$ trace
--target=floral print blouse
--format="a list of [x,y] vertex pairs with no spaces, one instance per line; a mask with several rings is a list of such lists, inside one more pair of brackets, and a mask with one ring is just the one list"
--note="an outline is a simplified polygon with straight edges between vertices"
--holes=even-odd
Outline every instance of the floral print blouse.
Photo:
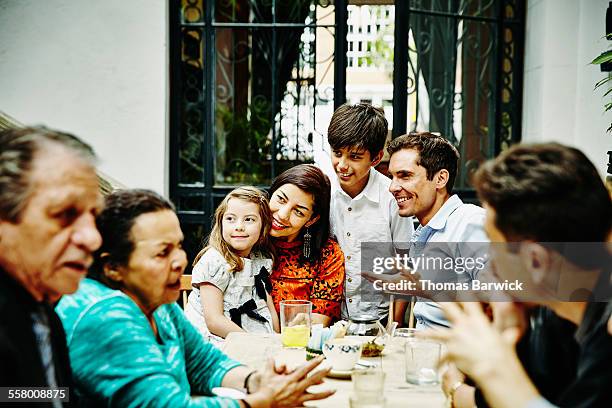
[[320,259],[313,262],[301,262],[300,258],[302,253],[302,241],[287,242],[279,240],[275,240],[276,255],[271,276],[272,288],[271,293],[277,312],[281,312],[279,304],[281,300],[310,300],[313,304],[313,312],[329,316],[333,321],[340,319],[341,304],[343,300],[345,275],[344,256],[338,243],[330,237],[322,249]]

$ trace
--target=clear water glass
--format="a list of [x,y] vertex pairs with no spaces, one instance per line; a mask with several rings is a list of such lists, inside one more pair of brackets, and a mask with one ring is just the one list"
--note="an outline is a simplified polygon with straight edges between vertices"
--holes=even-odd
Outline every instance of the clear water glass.
[[438,366],[441,354],[441,344],[439,343],[427,340],[414,339],[406,342],[404,346],[405,350],[405,377],[407,382],[416,385],[436,385],[440,383],[438,372]]
[[380,368],[369,368],[367,369],[353,370],[351,377],[353,385],[353,389],[356,396],[361,395],[367,396],[372,395],[376,395],[380,396],[384,394],[385,374]]
[[386,405],[386,398],[381,395],[374,396],[356,395],[351,395],[349,398],[349,404],[350,408],[384,408]]

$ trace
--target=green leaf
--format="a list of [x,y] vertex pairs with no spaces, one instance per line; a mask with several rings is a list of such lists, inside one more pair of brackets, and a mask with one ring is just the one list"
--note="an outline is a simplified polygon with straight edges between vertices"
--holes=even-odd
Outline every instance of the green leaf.
[[606,77],[602,79],[596,83],[594,89],[596,89],[601,86],[607,82],[612,78],[608,76],[606,76]]
[[610,111],[608,110],[612,109],[612,102],[608,103],[607,103],[603,106],[605,107],[605,111]]
[[610,94],[611,92],[612,94],[612,88],[611,88],[607,90],[602,97],[604,97]]
[[612,61],[612,50],[607,50],[594,59],[591,63],[592,64],[599,65],[609,61]]

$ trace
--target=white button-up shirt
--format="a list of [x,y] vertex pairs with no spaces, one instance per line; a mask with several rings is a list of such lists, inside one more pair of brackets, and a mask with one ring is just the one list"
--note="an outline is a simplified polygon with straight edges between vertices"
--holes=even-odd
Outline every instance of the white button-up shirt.
[[[342,318],[346,319],[359,314],[368,314],[383,318],[388,315],[389,296],[372,289],[372,285],[368,283],[361,286],[361,242],[376,242],[389,243],[388,256],[394,256],[394,248],[407,248],[414,230],[412,217],[399,217],[398,206],[394,197],[389,191],[391,180],[371,167],[368,182],[364,189],[353,199],[341,189],[335,174],[329,175],[332,182],[332,191],[330,211],[331,232],[336,238],[345,256],[345,301],[342,308]],[[381,251],[385,250],[385,246],[381,244]]]

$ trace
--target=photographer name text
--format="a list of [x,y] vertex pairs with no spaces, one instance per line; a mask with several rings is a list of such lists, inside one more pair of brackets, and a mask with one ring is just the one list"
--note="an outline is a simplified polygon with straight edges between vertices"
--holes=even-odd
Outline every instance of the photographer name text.
[[373,283],[373,288],[378,291],[383,291],[400,292],[404,291],[408,292],[413,291],[466,291],[470,290],[475,291],[523,291],[523,283],[517,280],[513,281],[495,282],[484,282],[477,280],[473,280],[469,282],[434,282],[430,280],[426,280],[422,279],[417,281],[406,280],[402,280],[395,282],[388,282],[381,280],[375,280]]

